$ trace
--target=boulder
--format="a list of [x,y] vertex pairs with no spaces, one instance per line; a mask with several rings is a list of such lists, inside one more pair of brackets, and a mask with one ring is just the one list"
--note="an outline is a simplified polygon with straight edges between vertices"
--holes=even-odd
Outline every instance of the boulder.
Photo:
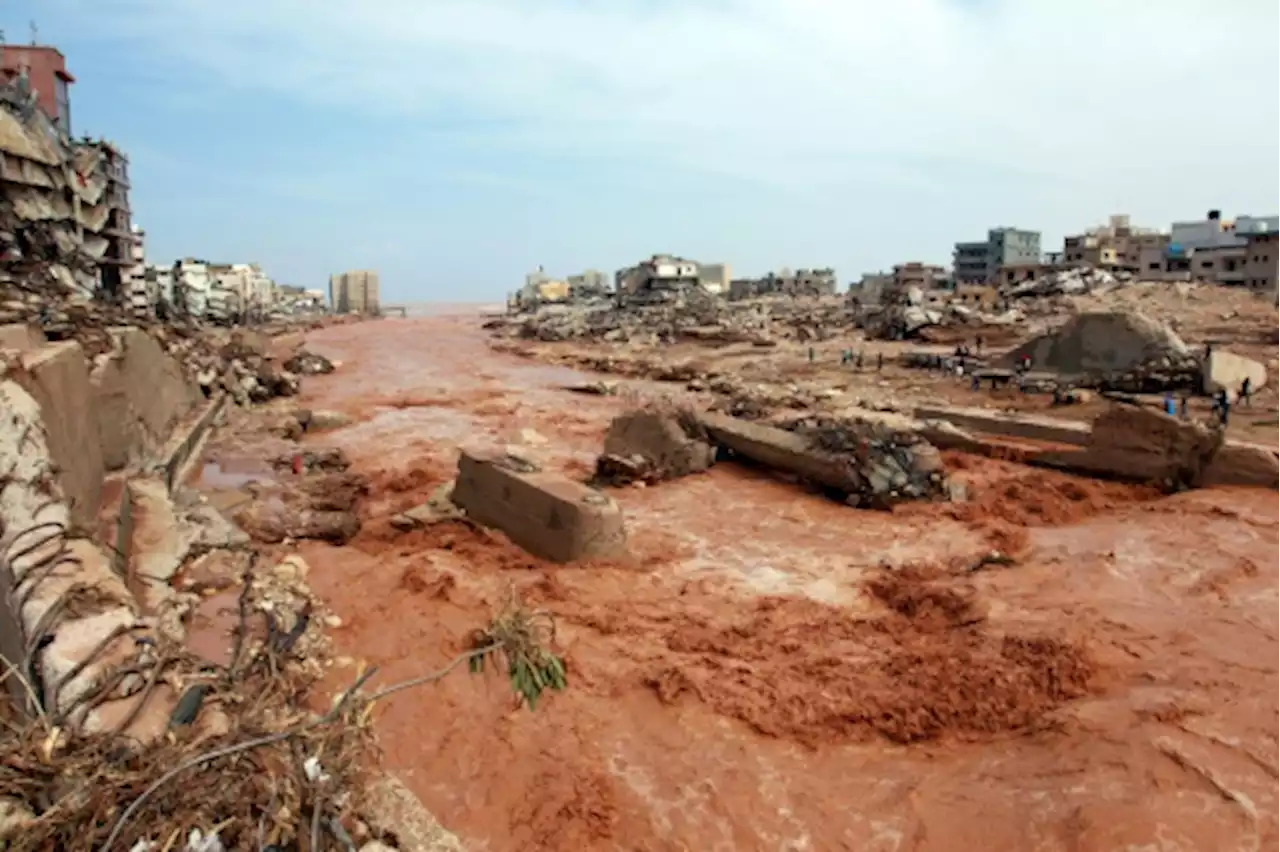
[[1255,392],[1265,386],[1267,379],[1267,369],[1264,364],[1228,351],[1214,349],[1204,361],[1202,368],[1203,389],[1206,394],[1215,395],[1222,389],[1226,389],[1229,399],[1234,402],[1238,397],[1244,378],[1250,379],[1251,390]]

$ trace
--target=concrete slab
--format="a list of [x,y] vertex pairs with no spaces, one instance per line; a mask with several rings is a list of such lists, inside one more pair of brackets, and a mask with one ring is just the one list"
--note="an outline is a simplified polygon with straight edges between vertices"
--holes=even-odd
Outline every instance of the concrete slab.
[[1091,427],[1088,423],[992,411],[984,409],[940,406],[920,406],[914,409],[914,415],[917,419],[946,421],[967,430],[1025,439],[1078,446],[1088,445]]
[[594,558],[614,558],[624,555],[626,548],[626,534],[620,507],[609,497],[560,475],[544,472],[526,462],[497,452],[464,450],[460,455],[457,480],[451,499],[475,521],[501,530],[516,544],[538,557],[561,563]]
[[81,528],[92,530],[100,507],[105,468],[100,443],[100,430],[87,363],[80,345],[73,341],[50,344],[23,354],[20,369],[13,372],[13,376],[39,404],[49,452],[58,472],[57,476],[63,492],[69,502],[72,521]]

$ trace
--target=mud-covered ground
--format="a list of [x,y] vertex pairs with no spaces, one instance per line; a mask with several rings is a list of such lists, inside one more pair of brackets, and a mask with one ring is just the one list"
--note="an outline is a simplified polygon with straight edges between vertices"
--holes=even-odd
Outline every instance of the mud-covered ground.
[[[342,618],[332,637],[346,657],[377,663],[388,682],[417,674],[450,657],[515,584],[527,600],[556,614],[572,687],[532,712],[516,710],[503,682],[461,675],[389,701],[377,721],[388,763],[447,827],[475,850],[970,850],[1264,849],[1277,843],[1277,503],[1274,491],[1210,490],[1172,497],[955,454],[947,463],[970,486],[968,503],[907,506],[890,514],[853,510],[756,471],[724,465],[685,480],[616,493],[627,514],[633,554],[626,562],[555,567],[533,559],[499,537],[451,523],[402,534],[388,523],[392,513],[422,502],[451,476],[460,443],[505,444],[571,476],[585,477],[620,398],[586,397],[561,390],[582,376],[490,351],[474,316],[455,315],[341,326],[310,334],[310,346],[343,363],[337,373],[307,379],[304,403],[350,413],[357,422],[314,440],[341,445],[373,482],[362,533],[344,548],[304,542],[313,587]],[[257,470],[225,447],[205,486],[233,488]],[[993,548],[1018,557],[1015,565],[978,565]]]

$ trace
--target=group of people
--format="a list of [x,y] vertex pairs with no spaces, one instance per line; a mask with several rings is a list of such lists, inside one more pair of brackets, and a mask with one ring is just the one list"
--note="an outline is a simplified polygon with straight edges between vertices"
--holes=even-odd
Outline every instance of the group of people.
[[[857,370],[861,370],[864,365],[864,354],[862,350],[858,350],[856,355],[852,349],[846,349],[841,351],[841,364],[846,365],[853,364]],[[883,369],[884,357],[882,352],[876,352],[875,367],[878,372]],[[814,355],[812,347],[810,350],[810,359],[812,362]]]
[[[1228,390],[1224,387],[1220,387],[1213,397],[1211,412],[1219,421],[1224,428],[1228,425],[1231,409],[1233,404]],[[1181,398],[1180,403],[1176,401],[1172,392],[1166,392],[1164,399],[1164,411],[1171,416],[1180,416],[1185,419],[1188,415],[1188,396],[1184,394]],[[1253,388],[1251,378],[1246,376],[1242,381],[1237,394],[1236,404],[1249,407]]]

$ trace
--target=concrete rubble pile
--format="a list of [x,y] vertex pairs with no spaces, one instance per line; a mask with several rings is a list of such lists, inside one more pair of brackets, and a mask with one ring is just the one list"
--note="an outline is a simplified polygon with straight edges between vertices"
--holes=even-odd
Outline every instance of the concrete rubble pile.
[[1115,272],[1093,267],[1081,267],[1055,271],[1028,281],[1021,282],[1000,288],[1002,296],[1018,299],[1062,295],[1077,295],[1096,292],[1103,292],[1131,283],[1136,279],[1128,272]]
[[1203,358],[1188,347],[1167,325],[1136,311],[1109,311],[1078,314],[1058,329],[1026,341],[1008,352],[1002,361],[1008,366],[1014,366],[1025,356],[1030,358],[1034,369],[1056,373],[1073,386],[1138,393],[1178,390],[1195,391],[1199,389]]
[[846,501],[853,506],[882,509],[902,501],[946,499],[950,493],[940,454],[934,446],[920,434],[919,425],[907,417],[871,411],[847,410],[838,414],[811,414],[783,423],[783,427],[804,437],[815,447],[842,459],[852,474],[856,487],[849,491]]
[[726,342],[752,342],[765,345],[781,340],[822,340],[837,336],[851,328],[852,319],[847,302],[841,298],[807,299],[776,297],[731,302],[698,288],[664,292],[664,298],[630,296],[620,302],[606,304],[545,306],[532,313],[511,315],[491,320],[485,327],[498,335],[543,341],[590,340],[614,343],[666,343],[683,339]]
[[910,287],[884,304],[860,307],[857,313],[857,323],[870,339],[905,340],[926,337],[932,327],[968,326],[977,331],[986,326],[1009,326],[1024,319],[1023,312],[1016,309],[988,311],[948,298],[927,300],[924,291],[917,287]]

